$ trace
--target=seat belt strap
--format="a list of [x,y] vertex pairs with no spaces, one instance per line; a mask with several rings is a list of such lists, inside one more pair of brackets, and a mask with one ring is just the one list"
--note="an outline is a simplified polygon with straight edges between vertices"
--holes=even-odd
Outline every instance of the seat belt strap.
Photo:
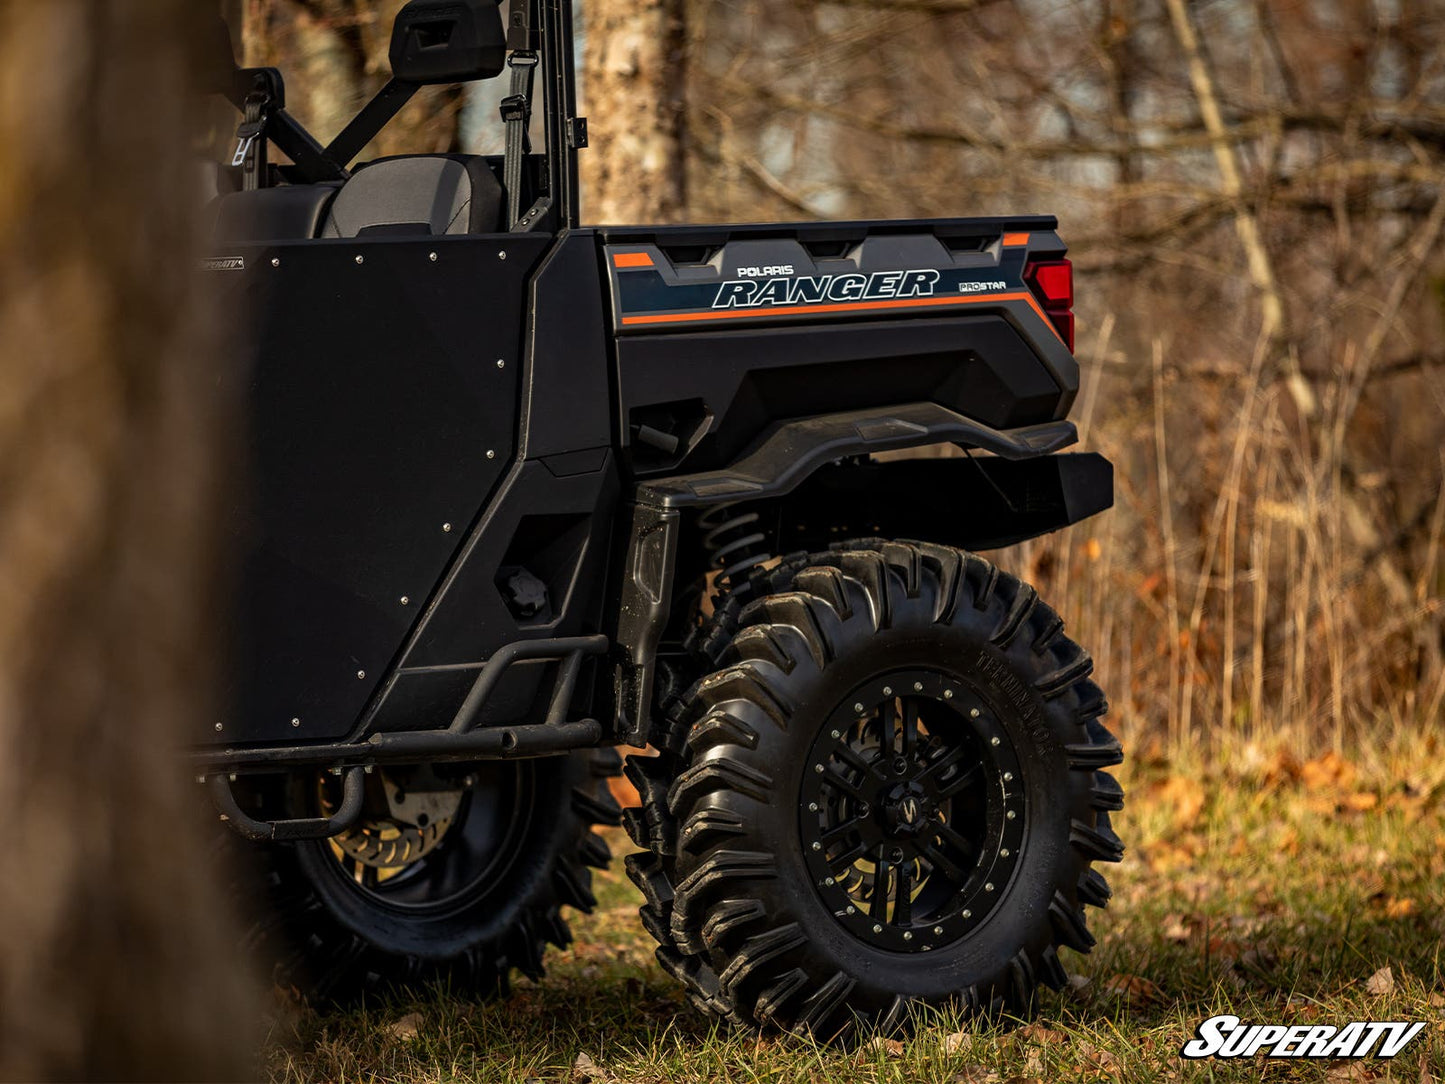
[[231,167],[241,167],[243,174],[243,190],[252,191],[260,187],[267,160],[265,131],[270,100],[269,95],[259,92],[251,92],[244,101],[243,119],[236,132],[237,145],[231,163]]
[[531,153],[531,146],[529,133],[535,72],[538,64],[538,55],[532,51],[516,51],[509,58],[511,81],[509,94],[501,101],[501,115],[506,127],[506,143],[504,167],[504,179],[509,211],[509,227],[515,227],[523,214],[523,176],[526,157]]

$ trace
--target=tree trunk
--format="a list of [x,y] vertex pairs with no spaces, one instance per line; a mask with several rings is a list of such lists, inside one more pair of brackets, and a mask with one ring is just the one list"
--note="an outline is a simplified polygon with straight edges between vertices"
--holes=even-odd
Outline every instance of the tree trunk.
[[583,220],[598,223],[661,223],[681,221],[686,207],[684,147],[686,42],[683,0],[587,0],[584,90],[592,147],[582,152]]
[[199,331],[190,236],[198,187],[187,152],[190,119],[182,24],[206,7],[191,0],[0,0],[0,64],[8,90],[0,95],[0,250],[0,823],[5,827],[7,875],[0,879],[0,1075],[7,1079],[244,1078],[258,1007],[237,963],[225,900],[202,860],[200,796],[177,753],[184,736],[209,717],[215,607],[213,453],[225,427],[214,391],[214,357]]

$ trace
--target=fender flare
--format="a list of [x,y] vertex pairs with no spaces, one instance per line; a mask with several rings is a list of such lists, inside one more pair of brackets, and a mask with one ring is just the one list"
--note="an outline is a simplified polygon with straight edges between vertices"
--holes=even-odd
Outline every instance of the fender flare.
[[615,688],[618,741],[645,744],[649,726],[656,651],[670,615],[679,523],[683,509],[786,497],[828,464],[853,456],[949,443],[982,450],[1012,461],[1043,458],[1078,441],[1074,423],[1062,420],[1009,430],[997,430],[930,401],[789,420],[773,425],[737,462],[719,470],[666,477],[640,483],[627,510],[626,542],[614,636]]

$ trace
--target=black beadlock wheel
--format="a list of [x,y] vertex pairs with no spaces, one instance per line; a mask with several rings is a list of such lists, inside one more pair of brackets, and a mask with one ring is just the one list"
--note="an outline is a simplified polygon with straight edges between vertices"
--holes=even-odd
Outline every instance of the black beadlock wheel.
[[[613,749],[597,749],[549,759],[482,763],[433,774],[427,769],[374,773],[368,780],[368,806],[359,826],[335,839],[247,848],[242,855],[253,885],[260,884],[249,941],[282,985],[294,986],[315,1003],[349,1003],[363,995],[436,983],[476,996],[506,995],[513,969],[534,980],[542,977],[545,946],[564,947],[572,938],[561,907],[589,912],[595,905],[589,868],[605,868],[611,856],[605,841],[591,829],[597,824],[617,824],[619,812],[606,781],[619,773],[620,759]],[[266,804],[283,803],[292,817],[327,813],[336,799],[329,776],[293,777],[285,795],[256,798]],[[427,791],[422,793],[418,771],[425,773]]]
[[628,873],[644,892],[643,923],[659,942],[658,958],[702,1009],[739,1025],[773,1025],[834,1039],[906,1027],[914,1006],[956,1003],[987,1012],[1028,1010],[1040,983],[1057,989],[1067,980],[1057,949],[1090,950],[1083,905],[1104,906],[1110,890],[1090,864],[1123,856],[1108,815],[1122,806],[1122,790],[1103,769],[1122,760],[1120,748],[1098,719],[1107,711],[1087,654],[1063,634],[1062,620],[1029,587],[976,556],[936,545],[872,542],[865,547],[785,560],[741,585],[692,639],[699,678],[669,703],[653,734],[658,756],[630,758],[627,770],[644,800],[624,821],[645,853],[628,858]]

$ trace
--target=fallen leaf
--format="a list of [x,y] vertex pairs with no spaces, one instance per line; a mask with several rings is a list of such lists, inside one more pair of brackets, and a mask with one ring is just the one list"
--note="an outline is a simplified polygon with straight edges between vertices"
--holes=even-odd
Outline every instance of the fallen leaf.
[[855,1065],[864,1065],[876,1059],[880,1054],[890,1057],[897,1057],[902,1055],[905,1047],[901,1041],[894,1039],[886,1039],[881,1036],[876,1036],[859,1048],[855,1057]]
[[1398,919],[1407,917],[1416,912],[1416,904],[1414,900],[1409,898],[1403,898],[1387,897],[1385,901],[1385,911],[1387,918]]
[[1032,1023],[1020,1029],[1016,1034],[1021,1041],[1028,1043],[1057,1043],[1065,1041],[1067,1037],[1063,1032],[1051,1029],[1039,1023]]
[[1299,779],[1308,790],[1344,789],[1354,780],[1356,773],[1354,766],[1331,750],[1319,758],[1302,764],[1299,770]]
[[957,1031],[947,1035],[942,1039],[941,1044],[943,1051],[948,1054],[954,1054],[967,1049],[972,1045],[973,1037],[968,1031]]
[[1376,971],[1366,982],[1365,987],[1367,992],[1374,995],[1386,995],[1393,992],[1395,988],[1395,982],[1391,968],[1387,966]]
[[1365,791],[1361,791],[1347,795],[1344,804],[1348,809],[1358,812],[1366,811],[1374,808],[1380,802],[1377,794]]
[[600,1066],[586,1052],[579,1052],[572,1067],[572,1081],[576,1084],[613,1084],[615,1078],[613,1074]]
[[1162,931],[1165,939],[1171,942],[1181,944],[1187,942],[1190,936],[1190,928],[1188,924],[1181,916],[1175,915],[1166,916]]
[[999,1080],[998,1073],[990,1070],[983,1066],[974,1064],[965,1066],[949,1078],[949,1084],[990,1084]]
[[1104,984],[1107,991],[1115,996],[1129,1001],[1144,1004],[1161,1002],[1165,1000],[1163,993],[1155,983],[1140,976],[1120,974],[1115,974]]
[[1175,775],[1146,789],[1143,798],[1144,802],[1155,802],[1168,808],[1171,812],[1171,819],[1176,829],[1188,828],[1198,820],[1205,803],[1205,792],[1200,782],[1191,776]]
[[418,1038],[423,1019],[422,1015],[416,1011],[403,1016],[386,1027],[387,1034],[392,1038],[398,1041],[410,1041]]

